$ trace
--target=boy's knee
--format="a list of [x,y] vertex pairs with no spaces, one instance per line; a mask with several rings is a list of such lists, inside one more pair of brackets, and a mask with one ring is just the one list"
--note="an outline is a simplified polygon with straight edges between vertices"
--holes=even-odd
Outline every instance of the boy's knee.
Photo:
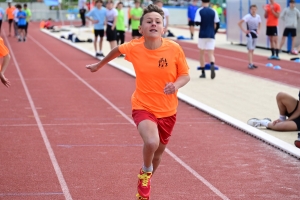
[[147,141],[144,143],[144,144],[146,148],[154,152],[158,149],[159,143],[160,142],[153,139],[152,141],[152,139]]
[[279,92],[276,96],[276,97],[277,100],[281,100],[285,98],[287,96],[286,93],[283,92]]

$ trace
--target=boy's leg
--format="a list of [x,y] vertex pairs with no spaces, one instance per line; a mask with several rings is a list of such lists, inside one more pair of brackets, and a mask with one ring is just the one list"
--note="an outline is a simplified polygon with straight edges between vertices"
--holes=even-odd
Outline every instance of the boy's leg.
[[267,128],[272,129],[270,130],[281,131],[297,131],[297,124],[293,121],[281,121],[283,122],[278,122],[274,124],[275,123],[271,122],[267,124]]
[[97,52],[97,47],[98,37],[99,36],[95,35],[94,40],[94,48],[97,55],[98,50]]
[[156,123],[150,120],[144,120],[140,122],[138,126],[138,130],[144,142],[143,151],[144,168],[149,168],[153,167],[152,165],[152,161],[155,153],[159,146],[160,141],[158,132],[157,125]]
[[165,149],[167,145],[163,144],[160,141],[159,146],[155,152],[154,155],[152,163],[153,167],[153,173],[155,172],[159,165],[160,164],[162,155],[165,150]]
[[110,41],[110,46],[111,50],[117,46],[117,43],[115,39],[114,41]]
[[291,47],[291,51],[292,53],[295,48],[295,38],[297,37],[292,37],[292,43]]
[[103,43],[104,37],[100,37],[99,46],[100,53],[102,53],[103,45]]
[[205,50],[203,49],[199,49],[199,57],[200,55],[199,60],[201,71],[201,73],[200,78],[204,78],[206,77],[205,74]]
[[287,113],[290,113],[294,111],[296,107],[298,102],[295,98],[288,94],[287,93],[279,92],[276,97],[276,99],[280,115],[285,116],[286,116]]
[[279,49],[283,49],[282,48],[286,41],[286,36],[283,36],[281,39],[281,41]]

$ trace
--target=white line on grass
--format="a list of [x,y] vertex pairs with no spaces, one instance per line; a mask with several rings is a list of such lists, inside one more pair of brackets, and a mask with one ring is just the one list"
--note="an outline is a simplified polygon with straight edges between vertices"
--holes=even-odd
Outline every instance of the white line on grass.
[[45,145],[51,161],[58,179],[61,186],[61,188],[66,199],[67,200],[72,200],[72,198],[65,180],[54,153],[42,123],[40,119],[32,98],[19,66],[9,42],[8,41],[5,33],[4,31],[4,35],[6,42],[6,43],[10,51],[10,54],[12,58],[17,70],[21,81],[25,91],[27,97],[30,104],[31,109],[33,113]]
[[[135,125],[134,121],[130,118],[122,111],[110,101],[103,95],[90,85],[77,74],[60,60],[49,51],[41,44],[36,40],[33,37],[29,36],[33,42],[34,42],[39,46],[55,60],[60,64],[67,70],[77,78],[90,89],[106,102],[112,107],[127,120],[133,125],[135,126]],[[215,187],[211,184],[203,177],[199,174],[183,161],[173,153],[167,148],[166,149],[166,153],[167,153],[182,166],[193,175],[210,189],[223,200],[229,200],[229,198],[222,193]]]

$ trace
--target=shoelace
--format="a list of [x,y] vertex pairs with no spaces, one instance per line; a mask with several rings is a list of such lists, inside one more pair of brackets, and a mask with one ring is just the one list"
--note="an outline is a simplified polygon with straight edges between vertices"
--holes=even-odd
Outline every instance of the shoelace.
[[149,180],[151,175],[149,175],[146,173],[142,174],[143,175],[139,174],[138,177],[141,181],[142,179],[142,186],[147,187],[148,185]]

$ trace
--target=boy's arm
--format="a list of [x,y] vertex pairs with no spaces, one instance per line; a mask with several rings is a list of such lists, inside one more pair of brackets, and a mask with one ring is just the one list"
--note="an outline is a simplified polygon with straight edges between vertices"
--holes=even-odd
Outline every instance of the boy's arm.
[[178,77],[174,83],[167,83],[164,89],[164,93],[167,94],[172,94],[174,93],[180,88],[187,84],[190,80],[190,76],[188,74],[186,75],[182,75]]
[[88,69],[92,72],[96,72],[97,71],[101,68],[106,64],[115,58],[119,56],[120,56],[121,52],[120,53],[119,48],[118,46],[116,47],[110,51],[108,55],[105,57],[99,62],[94,64],[88,65],[85,67]]
[[271,11],[275,16],[277,18],[281,17],[280,16],[280,9],[277,11],[274,10],[274,6],[271,6]]
[[4,73],[6,70],[9,63],[10,57],[10,56],[8,53],[7,55],[3,57],[2,66],[0,73],[0,79],[3,84],[7,87],[11,86],[10,85],[10,82],[5,78]]
[[117,16],[115,16],[113,24],[111,28],[113,31],[115,29],[117,21]]

